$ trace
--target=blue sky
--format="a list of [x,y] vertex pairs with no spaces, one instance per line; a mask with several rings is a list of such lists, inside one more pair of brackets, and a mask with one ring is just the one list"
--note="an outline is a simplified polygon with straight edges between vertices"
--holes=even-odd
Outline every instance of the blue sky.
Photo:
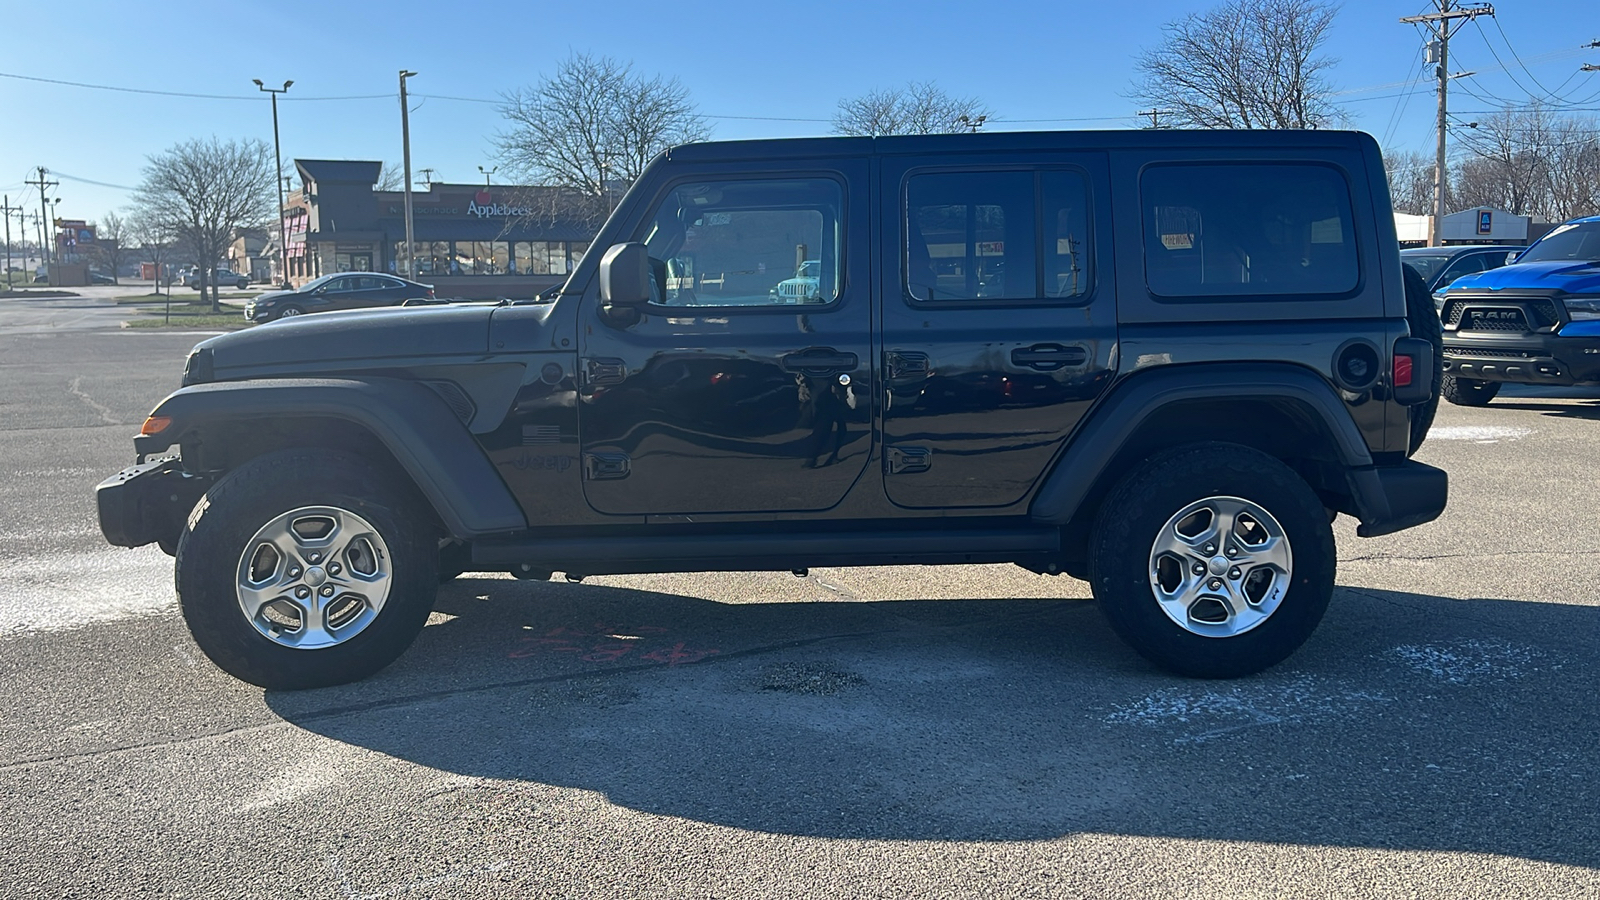
[[[279,107],[285,164],[294,157],[400,160],[397,70],[411,68],[413,168],[433,167],[439,180],[474,181],[492,162],[491,137],[503,124],[493,102],[500,91],[534,82],[572,49],[607,54],[683,81],[721,139],[824,134],[839,98],[912,80],[933,80],[952,93],[984,98],[1004,129],[1133,127],[1138,104],[1128,97],[1136,52],[1159,41],[1161,23],[1213,5],[1209,0],[1122,0],[1118,2],[920,2],[702,3],[691,2],[525,3],[376,2],[283,0],[241,6],[186,0],[140,3],[84,1],[45,8],[3,46],[0,73],[162,91],[234,96],[246,99],[201,99],[85,89],[0,76],[0,190],[36,211],[39,193],[23,184],[38,164],[53,170],[62,217],[95,219],[130,202],[126,191],[97,184],[134,186],[147,156],[189,137],[272,138],[270,106],[250,81],[296,82]],[[1580,49],[1600,36],[1600,4],[1575,0],[1499,0],[1497,21],[1482,17],[1452,40],[1452,70],[1480,73],[1455,83],[1451,106],[1469,120],[1494,97],[1523,101],[1540,86],[1600,111],[1600,73],[1578,74],[1582,63],[1600,64],[1600,49]],[[1425,10],[1425,0],[1348,0],[1335,17],[1327,50],[1340,60],[1331,76],[1354,125],[1401,149],[1429,149],[1432,141],[1433,85],[1422,77],[1421,36],[1396,19]]]

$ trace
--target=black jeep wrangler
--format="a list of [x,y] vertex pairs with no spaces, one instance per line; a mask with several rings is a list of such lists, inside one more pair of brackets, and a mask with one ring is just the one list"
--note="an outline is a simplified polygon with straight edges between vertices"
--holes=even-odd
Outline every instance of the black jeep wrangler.
[[554,301],[322,313],[202,342],[187,359],[182,388],[156,406],[135,441],[139,464],[98,486],[101,526],[113,545],[157,543],[174,556],[181,609],[199,646],[225,671],[269,689],[323,686],[365,677],[398,658],[426,622],[438,582],[465,571],[507,571],[525,577],[913,564],[1004,563],[1088,580],[1115,630],[1151,662],[1188,676],[1237,677],[1280,662],[1304,642],[1325,612],[1335,578],[1334,514],[1355,516],[1365,537],[1431,521],[1446,505],[1446,474],[1411,460],[1437,404],[1439,320],[1420,280],[1406,290],[1378,146],[1360,133],[1122,131],[699,143],[665,152],[631,188]]

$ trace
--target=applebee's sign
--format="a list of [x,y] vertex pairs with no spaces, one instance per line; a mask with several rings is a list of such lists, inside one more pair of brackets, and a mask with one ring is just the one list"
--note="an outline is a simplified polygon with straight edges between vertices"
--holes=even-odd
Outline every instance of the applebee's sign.
[[534,214],[532,209],[528,207],[506,205],[492,202],[492,197],[488,191],[479,191],[469,203],[467,210],[468,215],[476,216],[480,218],[495,217],[528,217]]

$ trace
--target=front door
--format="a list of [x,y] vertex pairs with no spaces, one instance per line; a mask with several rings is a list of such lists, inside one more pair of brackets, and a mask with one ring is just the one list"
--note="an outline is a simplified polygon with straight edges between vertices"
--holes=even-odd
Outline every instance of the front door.
[[649,248],[654,297],[637,321],[605,314],[592,287],[581,310],[579,419],[587,502],[602,513],[689,516],[708,513],[823,511],[837,505],[861,474],[872,449],[872,360],[865,162],[847,160],[797,171],[751,170],[735,177],[714,168],[664,184],[631,236]]
[[885,490],[892,503],[907,508],[1002,508],[1025,501],[1082,415],[1110,382],[1115,360],[1116,312],[1109,235],[1109,188],[1105,154],[1067,153],[1032,157],[1029,165],[946,157],[885,159],[880,191],[884,370],[887,399],[884,412]]

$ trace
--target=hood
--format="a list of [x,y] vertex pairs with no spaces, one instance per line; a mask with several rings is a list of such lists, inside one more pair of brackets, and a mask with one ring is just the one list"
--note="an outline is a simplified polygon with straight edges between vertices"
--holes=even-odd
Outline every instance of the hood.
[[353,361],[400,361],[429,357],[483,354],[488,350],[490,320],[497,307],[493,305],[393,307],[303,315],[212,338],[198,345],[197,349],[211,349],[216,379],[234,379],[270,374],[315,373],[348,366],[337,364]]
[[1558,291],[1571,294],[1600,294],[1600,264],[1579,260],[1557,260],[1514,264],[1463,277],[1451,284],[1448,293],[1452,295],[1466,291],[1532,290],[1539,291]]
[[277,300],[285,297],[294,296],[296,292],[289,290],[278,290],[265,292],[253,298],[251,302],[260,305],[266,302]]

